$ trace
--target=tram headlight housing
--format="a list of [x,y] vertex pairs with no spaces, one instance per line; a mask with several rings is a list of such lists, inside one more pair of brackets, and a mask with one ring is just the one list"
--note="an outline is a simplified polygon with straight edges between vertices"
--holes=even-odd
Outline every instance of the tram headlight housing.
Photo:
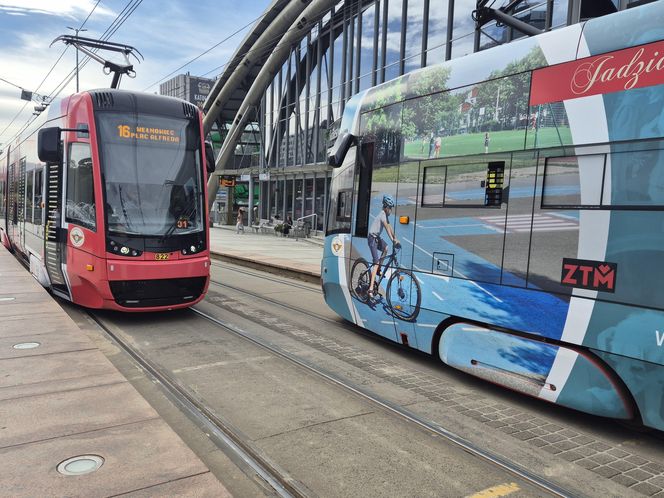
[[142,255],[143,251],[136,249],[130,247],[111,239],[107,243],[107,251],[112,253],[121,255],[127,257],[138,257]]
[[191,255],[196,254],[202,251],[205,247],[204,241],[203,240],[199,240],[196,244],[192,244],[188,247],[182,249],[181,252],[182,255]]

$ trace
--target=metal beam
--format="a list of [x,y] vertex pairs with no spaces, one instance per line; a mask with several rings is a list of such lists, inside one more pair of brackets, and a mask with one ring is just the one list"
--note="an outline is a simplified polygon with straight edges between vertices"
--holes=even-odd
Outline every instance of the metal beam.
[[[311,0],[299,17],[294,20],[261,68],[241,106],[238,111],[225,140],[216,162],[217,170],[220,172],[225,164],[229,161],[233,153],[236,141],[241,134],[252,108],[258,104],[263,93],[274,77],[275,73],[287,59],[290,53],[290,48],[301,41],[311,29],[314,23],[323,17],[334,5],[339,0]],[[208,181],[208,205],[212,206],[218,190],[218,174],[212,174]],[[281,32],[285,32],[282,27]]]
[[[530,36],[534,36],[543,33],[543,31],[519,19],[511,14],[511,11],[520,4],[524,0],[512,0],[507,6],[497,9],[486,6],[486,0],[478,0],[476,4],[477,8],[473,13],[473,18],[476,22],[477,30],[494,19],[499,23],[503,24]],[[480,38],[476,37],[476,43],[478,44]]]
[[[264,58],[271,49],[309,4],[313,0],[296,0],[288,3],[271,23],[265,28],[249,50],[242,54],[242,58],[230,75],[226,78],[220,78],[213,87],[204,105],[206,112],[203,122],[204,131],[206,135],[212,128],[213,124],[236,89],[242,86],[246,77],[259,61]],[[303,19],[305,24],[307,20]]]

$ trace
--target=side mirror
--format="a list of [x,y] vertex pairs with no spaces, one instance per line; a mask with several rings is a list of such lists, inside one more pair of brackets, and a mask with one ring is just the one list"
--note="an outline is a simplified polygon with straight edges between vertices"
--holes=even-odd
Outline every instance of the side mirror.
[[39,130],[38,137],[38,156],[40,161],[49,164],[61,164],[63,157],[60,138],[61,134],[61,129],[58,127],[50,127]]
[[343,132],[337,139],[333,147],[328,152],[327,162],[331,167],[340,167],[350,147],[355,140],[354,136],[347,132]]
[[216,168],[214,153],[214,151],[211,143],[205,141],[205,153],[206,169],[208,174],[211,174],[215,172]]

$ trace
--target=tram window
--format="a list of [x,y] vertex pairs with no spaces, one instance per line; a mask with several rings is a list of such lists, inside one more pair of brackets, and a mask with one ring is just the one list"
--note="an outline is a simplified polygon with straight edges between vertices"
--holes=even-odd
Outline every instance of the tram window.
[[339,192],[338,198],[336,218],[337,222],[350,222],[351,218],[352,206],[352,190],[345,190]]
[[494,161],[487,163],[473,163],[450,166],[432,166],[424,169],[422,207],[488,207],[501,206],[505,171],[505,161]]
[[33,170],[26,173],[26,199],[25,203],[26,205],[26,210],[25,219],[29,222],[33,223],[33,208],[34,196],[33,192],[34,178],[34,170]]
[[33,205],[34,203],[33,219],[33,223],[42,224],[42,208],[43,174],[43,169],[38,169],[40,170],[35,171],[34,190]]
[[615,208],[632,208],[641,207],[645,209],[664,208],[664,150],[654,149],[650,150],[614,153],[610,156],[611,162],[611,182],[607,181],[604,187],[604,193],[602,201],[603,206]]
[[92,230],[96,230],[96,217],[92,167],[92,162],[89,143],[71,143],[68,156],[66,207],[66,220],[78,224]]
[[366,237],[368,233],[370,203],[371,197],[371,188],[374,142],[368,142],[361,145],[360,152],[358,156],[359,162],[356,173],[356,182],[358,195],[357,208],[357,217],[355,227],[355,236],[360,237]]
[[442,206],[444,202],[445,184],[447,170],[447,166],[435,166],[433,167],[428,167],[424,169],[423,194],[423,198],[422,203],[423,207],[428,206],[432,207],[437,206]]
[[26,185],[25,181],[26,173],[26,169],[27,163],[25,157],[20,159],[19,164],[19,179],[17,200],[18,204],[18,221],[23,223],[26,219]]
[[330,203],[328,211],[328,218],[326,230],[327,235],[338,233],[351,233],[351,218],[353,198],[353,193],[355,162],[355,148],[353,145],[347,154],[342,167],[334,170],[332,180],[330,186]]
[[598,208],[602,202],[602,188],[605,165],[605,154],[597,154],[595,155],[556,157],[547,158],[545,165],[542,204],[542,208]]
[[5,183],[4,181],[0,181],[0,217],[4,217],[5,213],[5,198],[4,200],[5,192]]

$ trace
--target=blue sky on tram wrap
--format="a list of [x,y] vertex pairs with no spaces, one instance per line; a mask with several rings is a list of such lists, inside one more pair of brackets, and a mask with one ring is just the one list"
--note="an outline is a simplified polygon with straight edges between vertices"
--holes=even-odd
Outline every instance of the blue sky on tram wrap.
[[[60,42],[50,45],[55,38],[64,34],[74,34],[66,27],[79,28],[90,14],[83,27],[82,37],[99,38],[113,24],[126,7],[138,4],[136,9],[107,41],[131,45],[138,49],[146,59],[139,63],[132,59],[137,75],[135,79],[123,77],[120,88],[158,93],[160,82],[173,76],[189,71],[192,75],[214,77],[220,72],[248,31],[247,27],[192,63],[178,70],[182,66],[261,16],[272,0],[198,0],[194,2],[181,0],[138,2],[134,0],[9,0],[0,0],[0,83],[0,144],[7,143],[32,116],[34,104],[21,101],[18,86],[45,96],[52,95],[73,73],[75,66],[75,49]],[[80,71],[80,90],[110,87],[111,77],[103,74],[101,65],[91,60]],[[60,97],[76,91],[75,77],[60,91]],[[115,62],[123,62],[121,54],[113,54],[109,56]],[[47,79],[47,74],[66,48],[66,51]]]

